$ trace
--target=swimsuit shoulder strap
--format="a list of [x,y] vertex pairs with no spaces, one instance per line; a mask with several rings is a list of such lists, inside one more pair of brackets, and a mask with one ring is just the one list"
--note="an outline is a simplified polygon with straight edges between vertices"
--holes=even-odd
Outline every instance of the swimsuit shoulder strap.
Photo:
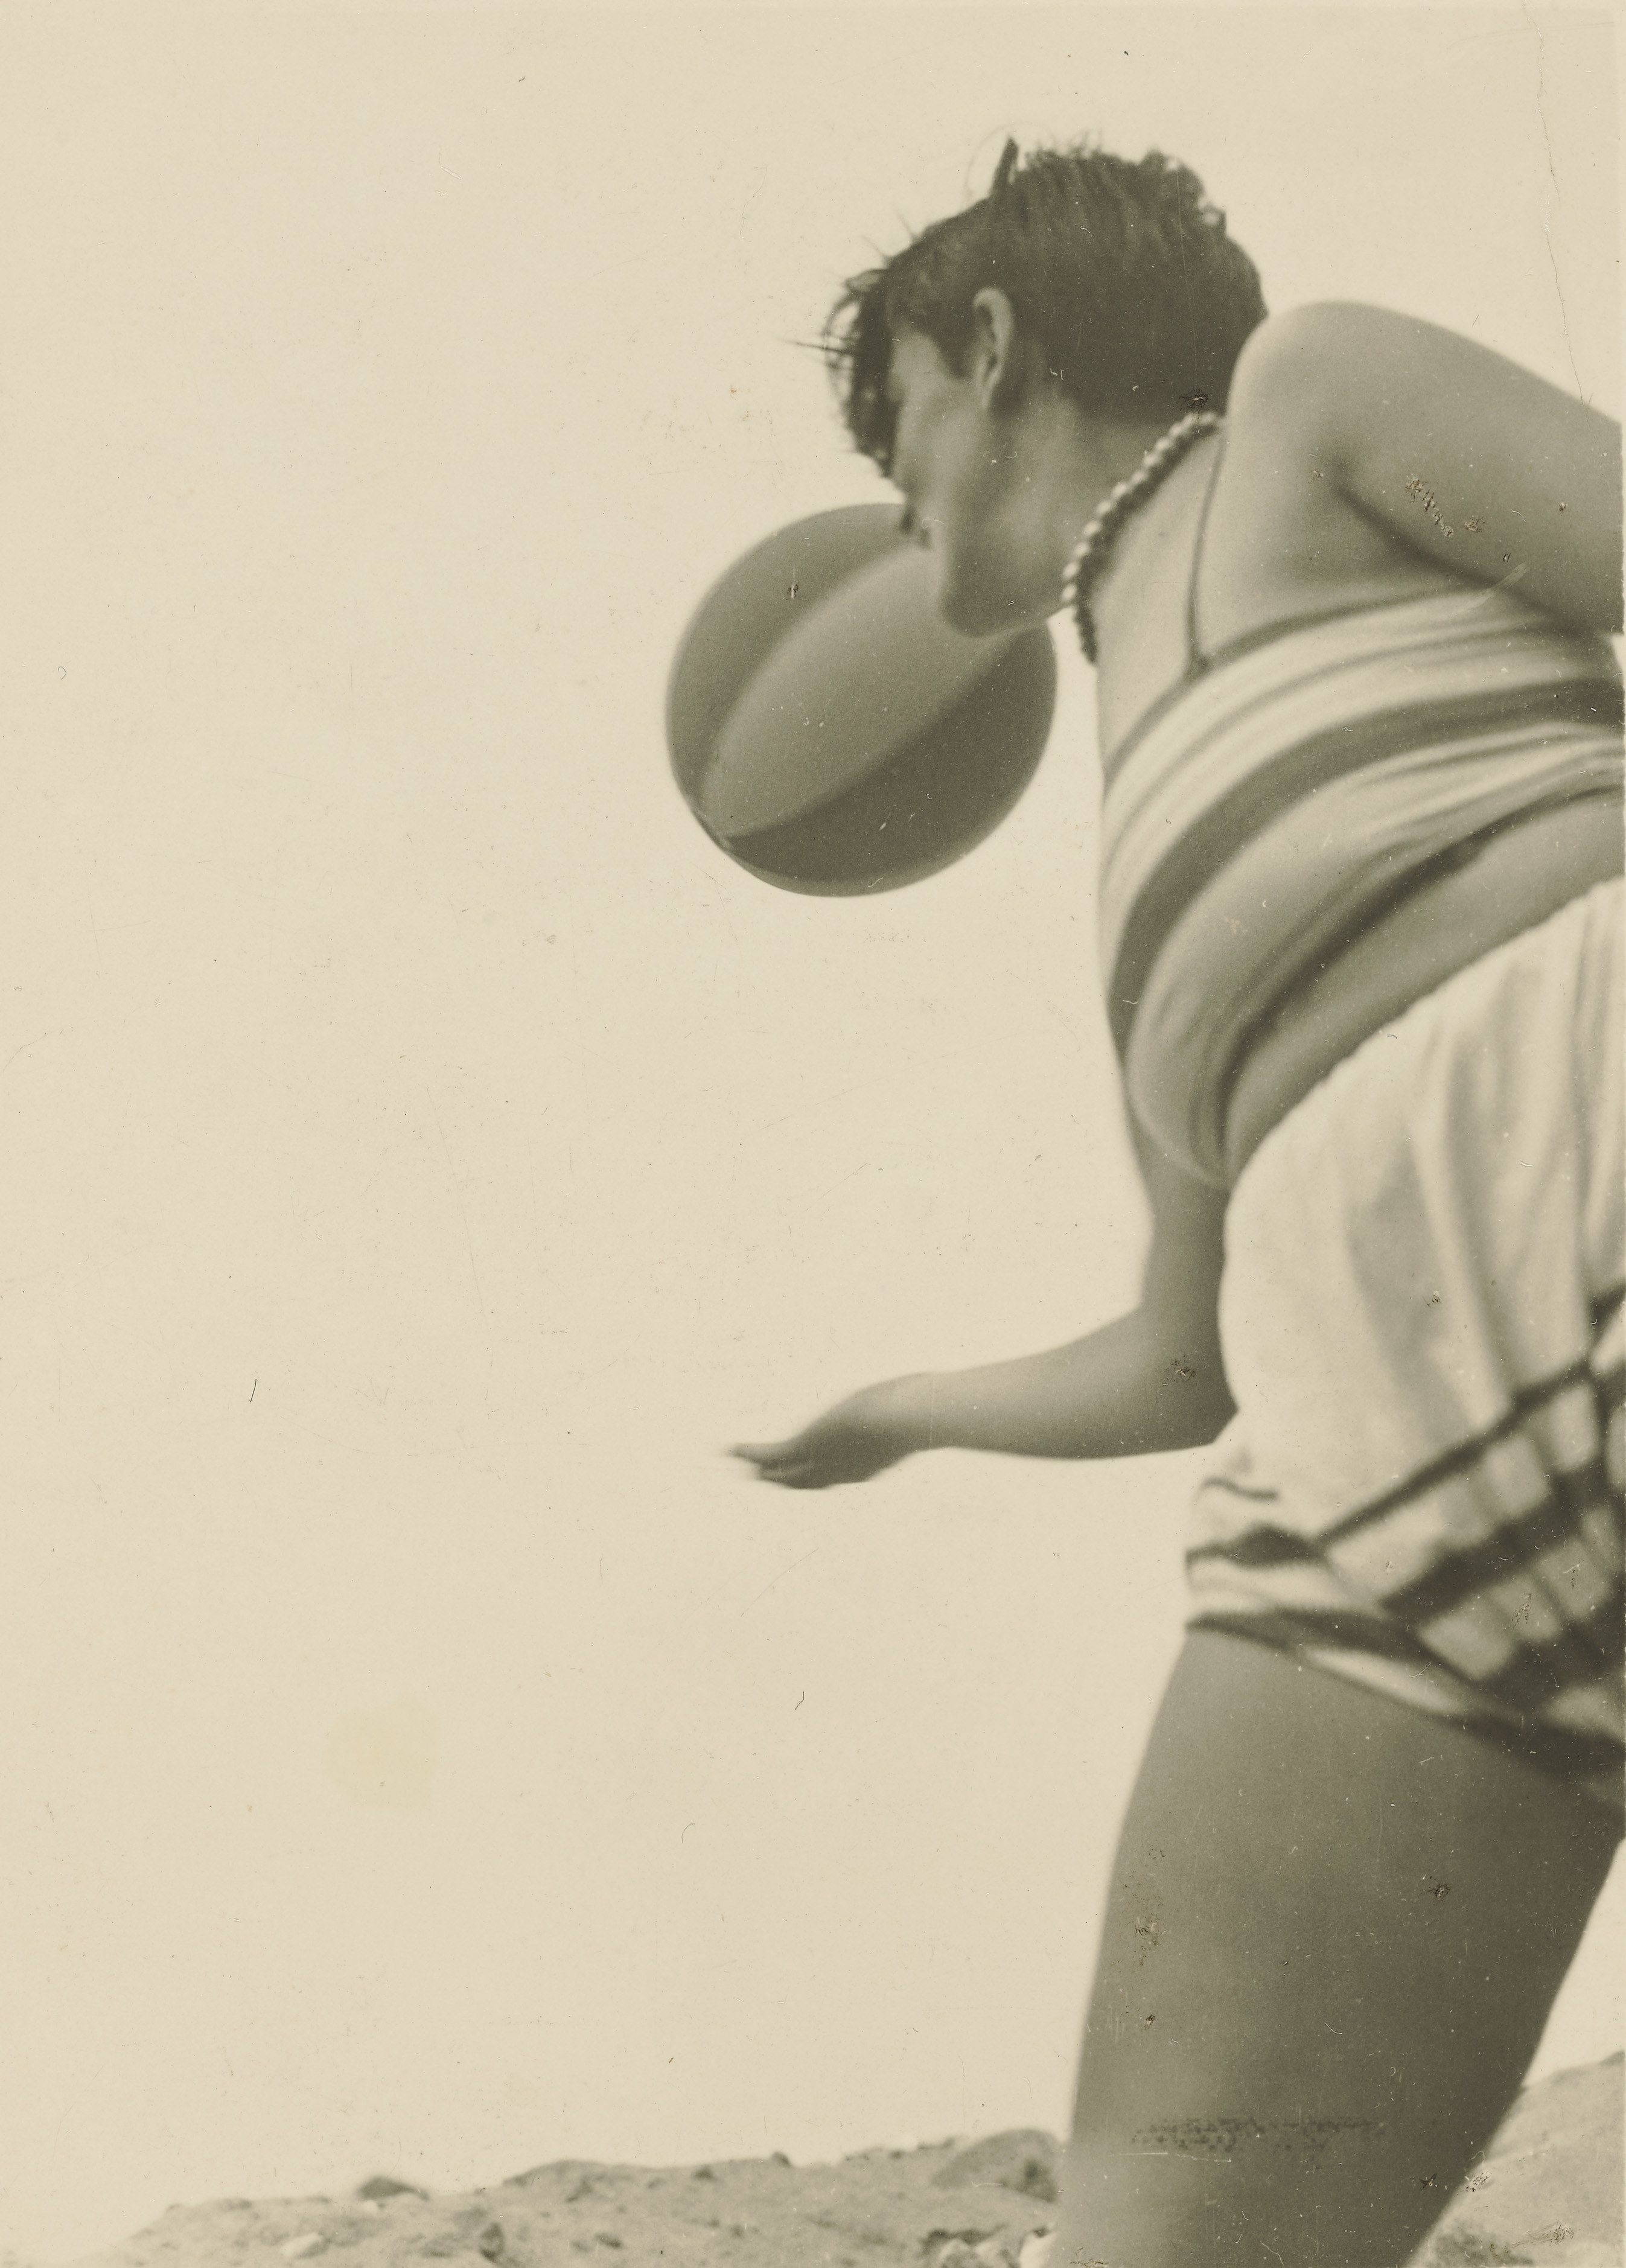
[[1197,613],[1197,590],[1211,504],[1224,457],[1225,433],[1223,425],[1219,429],[1213,460],[1198,519],[1187,593],[1186,622],[1187,677],[1196,676],[1206,667],[1210,657],[1204,654],[1198,633]]

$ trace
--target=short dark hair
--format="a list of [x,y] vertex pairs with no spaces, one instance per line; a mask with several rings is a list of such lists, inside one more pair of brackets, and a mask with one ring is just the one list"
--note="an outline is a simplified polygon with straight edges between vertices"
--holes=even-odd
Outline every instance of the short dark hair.
[[1240,347],[1266,314],[1258,274],[1190,169],[1156,151],[1131,162],[1085,143],[1020,155],[1008,141],[988,195],[959,214],[931,225],[889,260],[849,281],[827,324],[823,340],[848,427],[859,450],[887,468],[895,416],[886,393],[894,337],[902,330],[925,334],[953,369],[963,371],[973,332],[972,300],[986,286],[1002,289],[1063,390],[1085,411],[1130,418],[1173,418],[1193,406],[1223,409]]

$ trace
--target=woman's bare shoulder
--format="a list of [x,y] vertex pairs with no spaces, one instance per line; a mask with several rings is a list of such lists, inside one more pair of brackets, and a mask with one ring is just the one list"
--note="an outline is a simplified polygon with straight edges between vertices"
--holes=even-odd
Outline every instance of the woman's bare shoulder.
[[1247,342],[1234,375],[1227,420],[1237,453],[1270,465],[1278,479],[1313,472],[1367,520],[1409,551],[1470,582],[1519,581],[1523,596],[1577,626],[1608,631],[1620,622],[1621,472],[1619,426],[1595,409],[1480,342],[1413,316],[1356,302],[1308,304],[1267,320]]
[[1277,413],[1291,407],[1313,413],[1332,403],[1381,401],[1390,383],[1424,370],[1447,381],[1453,392],[1496,390],[1511,383],[1541,387],[1558,400],[1567,399],[1516,362],[1473,339],[1409,313],[1366,303],[1331,300],[1307,303],[1269,317],[1255,329],[1242,349],[1232,379],[1232,413],[1247,412],[1267,404]]

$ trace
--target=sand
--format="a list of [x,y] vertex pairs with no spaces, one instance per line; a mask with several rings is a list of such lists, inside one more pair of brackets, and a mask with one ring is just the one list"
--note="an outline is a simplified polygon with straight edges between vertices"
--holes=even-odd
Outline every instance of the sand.
[[[1017,2268],[1025,2241],[1053,2222],[1057,2143],[1047,2133],[1021,2130],[978,2141],[862,2152],[835,2165],[797,2167],[783,2157],[660,2169],[574,2161],[540,2164],[494,2187],[435,2198],[379,2175],[343,2196],[173,2206],[145,2231],[95,2257],[85,2268],[274,2268],[307,2259],[344,2268],[395,2268],[437,2259],[511,2268],[576,2268],[586,2259],[619,2268]],[[1544,2080],[1520,2096],[1482,2163],[1420,2256],[1419,2268],[1622,2268],[1622,2060],[1621,2057]]]

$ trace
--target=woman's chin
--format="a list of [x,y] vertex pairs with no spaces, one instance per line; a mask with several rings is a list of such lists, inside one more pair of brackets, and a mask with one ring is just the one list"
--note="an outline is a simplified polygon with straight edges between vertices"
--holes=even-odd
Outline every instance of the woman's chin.
[[986,580],[944,575],[938,581],[935,596],[936,611],[949,628],[967,636],[979,637],[1004,634],[1007,636],[1045,622],[1051,608],[1036,600],[1033,592],[1016,593],[1006,585]]
[[946,584],[940,585],[937,594],[937,612],[948,627],[968,637],[985,637],[1013,627],[1012,611],[984,591]]

